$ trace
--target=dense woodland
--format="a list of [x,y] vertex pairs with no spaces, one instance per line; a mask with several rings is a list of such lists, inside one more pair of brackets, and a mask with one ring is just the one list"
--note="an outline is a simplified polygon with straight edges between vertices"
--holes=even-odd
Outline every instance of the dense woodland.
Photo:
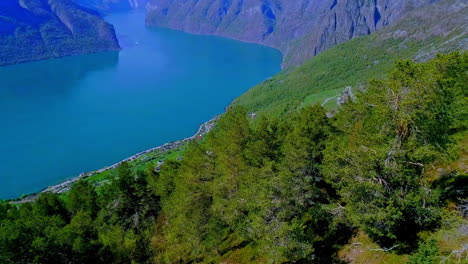
[[101,186],[94,186],[86,181],[80,181],[65,195],[43,194],[35,202],[15,205],[4,202],[0,204],[0,263],[324,263],[342,263],[337,252],[361,231],[381,247],[398,255],[409,254],[408,263],[434,263],[442,254],[436,241],[420,235],[426,232],[435,232],[451,218],[463,222],[463,215],[459,208],[467,203],[468,179],[464,171],[455,169],[433,174],[435,169],[466,157],[467,126],[468,54],[440,55],[427,63],[417,64],[411,61],[398,61],[388,78],[370,81],[354,100],[347,101],[333,117],[328,117],[325,109],[317,105],[303,108],[285,118],[271,119],[267,116],[252,118],[243,107],[232,107],[218,122],[216,128],[201,140],[191,143],[181,160],[167,161],[158,172],[151,165],[144,171],[136,171],[126,163],[122,164],[114,178]]

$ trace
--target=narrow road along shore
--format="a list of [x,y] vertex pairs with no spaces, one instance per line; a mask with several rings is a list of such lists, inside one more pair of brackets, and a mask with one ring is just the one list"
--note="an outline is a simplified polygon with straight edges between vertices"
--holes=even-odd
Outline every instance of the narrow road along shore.
[[64,181],[56,185],[50,186],[39,192],[28,195],[20,199],[10,201],[11,204],[19,204],[34,201],[42,193],[50,192],[57,193],[62,193],[68,191],[72,187],[74,183],[78,181],[95,175],[103,172],[117,168],[121,163],[133,161],[139,158],[144,155],[149,154],[154,152],[165,153],[172,150],[177,148],[183,144],[198,138],[202,137],[212,130],[217,121],[221,117],[219,115],[206,122],[202,124],[197,132],[193,136],[180,140],[164,144],[160,146],[143,151],[129,157],[114,164],[110,166],[105,167],[101,169],[89,172],[82,173],[78,176]]

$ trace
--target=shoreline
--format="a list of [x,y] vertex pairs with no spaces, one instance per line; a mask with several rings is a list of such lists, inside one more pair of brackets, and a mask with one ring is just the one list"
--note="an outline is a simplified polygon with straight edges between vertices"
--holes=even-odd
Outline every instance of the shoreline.
[[85,179],[95,175],[109,170],[116,169],[121,163],[133,161],[139,158],[144,155],[159,151],[162,153],[168,152],[179,147],[184,143],[189,142],[198,138],[202,137],[212,130],[215,124],[222,114],[216,116],[208,121],[200,125],[199,129],[195,134],[190,137],[175,141],[166,143],[162,145],[137,153],[112,165],[96,170],[82,173],[78,176],[65,180],[59,183],[45,188],[38,192],[27,195],[21,198],[6,200],[11,204],[19,204],[33,201],[38,198],[40,194],[49,192],[56,193],[62,193],[68,191],[77,181]]

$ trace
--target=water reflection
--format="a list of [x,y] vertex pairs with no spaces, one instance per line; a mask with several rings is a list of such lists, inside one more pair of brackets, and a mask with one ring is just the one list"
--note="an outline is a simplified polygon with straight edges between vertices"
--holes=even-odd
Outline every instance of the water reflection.
[[111,14],[106,19],[115,25],[123,50],[119,53],[100,53],[5,67],[0,70],[0,199],[36,191],[67,178],[114,163],[137,152],[171,141],[193,135],[201,123],[221,112],[235,98],[252,86],[280,71],[281,54],[274,50],[256,45],[242,43],[221,38],[192,35],[174,31],[148,28],[144,26],[145,12]]
[[41,61],[4,67],[0,67],[0,103],[2,98],[7,98],[11,99],[11,96],[16,96],[27,97],[40,95],[43,96],[58,94],[62,94],[76,87],[80,81],[87,76],[96,72],[115,69],[119,61],[119,52],[102,52],[104,53],[82,55],[50,60]]

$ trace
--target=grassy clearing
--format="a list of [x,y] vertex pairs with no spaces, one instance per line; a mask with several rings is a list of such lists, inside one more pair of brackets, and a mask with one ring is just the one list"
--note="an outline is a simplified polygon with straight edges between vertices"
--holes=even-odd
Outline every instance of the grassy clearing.
[[390,252],[386,252],[384,251],[368,237],[365,233],[361,231],[355,236],[349,244],[342,249],[339,253],[340,258],[350,263],[359,264],[400,264],[405,263],[409,260],[407,255],[397,255]]
[[[184,152],[187,149],[188,143],[184,143],[179,147],[175,149],[164,152],[155,152],[146,154],[133,161],[129,162],[130,167],[134,170],[143,170],[150,166],[156,167],[159,164],[167,160],[176,160],[183,157]],[[118,169],[112,169],[94,175],[87,178],[84,180],[91,182],[93,185],[98,186],[111,179],[116,175]]]
[[[337,89],[327,90],[310,95],[305,98],[300,108],[310,106],[315,104],[319,104],[326,108],[328,110],[336,109],[338,105],[337,104],[337,98],[341,96],[343,91],[343,89],[339,88]],[[332,98],[334,99],[329,99]]]

